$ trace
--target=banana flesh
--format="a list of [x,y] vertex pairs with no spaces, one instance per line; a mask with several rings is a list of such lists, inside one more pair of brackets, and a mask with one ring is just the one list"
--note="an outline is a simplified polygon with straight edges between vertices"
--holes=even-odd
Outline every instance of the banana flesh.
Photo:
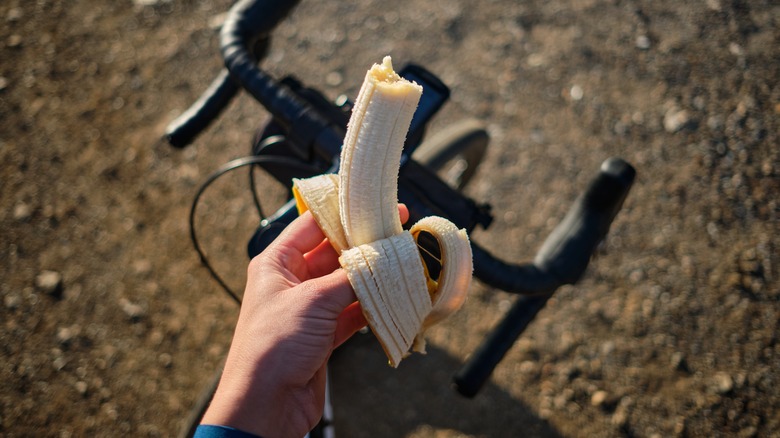
[[343,252],[340,258],[340,263],[345,269],[368,322],[379,339],[392,365],[397,366],[413,344],[421,328],[421,322],[431,310],[431,302],[426,295],[418,292],[427,290],[425,277],[413,237],[407,230],[394,236],[349,249]]
[[341,154],[341,162],[339,204],[343,228],[350,248],[400,233],[402,229],[397,204],[397,184],[399,164],[406,134],[422,93],[422,87],[403,79],[393,70],[390,57],[385,57],[381,65],[374,65],[367,73],[353,108]]
[[[408,231],[403,231],[397,204],[397,185],[401,154],[409,126],[422,92],[421,87],[400,77],[393,69],[390,57],[385,57],[382,64],[375,64],[367,73],[353,109],[342,150],[339,175],[322,175],[311,178],[294,180],[293,192],[300,212],[310,211],[332,245],[340,254],[339,262],[346,272],[370,326],[383,348],[391,366],[396,367],[410,350],[425,352],[424,330],[458,309],[464,302],[472,277],[472,254],[467,234],[448,220],[440,217],[428,217],[421,220]],[[430,233],[439,243],[442,269],[437,279],[431,278],[418,250],[417,239],[421,232]]]
[[325,234],[332,246],[340,253],[349,247],[341,223],[339,208],[339,179],[337,174],[325,174],[316,177],[304,179],[294,179],[293,192],[299,212],[300,213],[310,210],[316,221]]

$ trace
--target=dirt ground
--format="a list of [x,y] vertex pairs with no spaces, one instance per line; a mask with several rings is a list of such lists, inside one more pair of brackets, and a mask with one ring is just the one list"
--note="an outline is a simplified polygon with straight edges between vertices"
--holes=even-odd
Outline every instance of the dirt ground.
[[[325,2],[304,0],[277,31],[265,67],[275,75],[293,74],[333,98],[342,93],[354,97],[367,67],[390,53],[398,65],[416,61],[439,75],[452,88],[452,98],[431,127],[434,131],[470,116],[486,122],[492,137],[488,155],[467,193],[492,205],[497,219],[488,230],[474,232],[473,239],[508,261],[529,260],[604,159],[619,155],[637,167],[638,179],[599,254],[580,283],[560,290],[498,367],[487,387],[473,401],[461,398],[448,387],[451,377],[515,299],[476,281],[465,309],[430,333],[430,354],[411,358],[392,371],[370,335],[359,336],[337,352],[332,366],[337,433],[346,437],[567,436],[780,436],[780,305],[780,205],[780,7],[772,1],[708,0],[700,2],[600,0]],[[177,151],[160,141],[165,126],[198,96],[220,69],[216,31],[228,0],[6,1],[0,4],[0,402],[0,436],[175,436],[204,385],[219,367],[229,343],[237,309],[205,272],[191,247],[186,217],[198,185],[223,162],[248,154],[253,132],[268,115],[243,94],[191,148]],[[244,172],[224,177],[208,192],[199,208],[198,230],[210,257],[235,290],[243,288],[247,240],[258,223]],[[279,205],[285,194],[277,187],[263,190],[267,210]]]

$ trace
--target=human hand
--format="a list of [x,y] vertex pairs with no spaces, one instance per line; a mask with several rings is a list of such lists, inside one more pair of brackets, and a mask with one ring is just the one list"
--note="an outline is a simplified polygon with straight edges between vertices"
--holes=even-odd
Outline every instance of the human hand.
[[[314,427],[321,417],[324,404],[326,364],[333,350],[367,323],[344,271],[339,268],[338,255],[327,241],[311,215],[307,212],[290,224],[266,250],[251,261],[239,319],[220,383],[210,406],[201,423],[228,426],[268,438],[280,436],[302,437]],[[400,206],[402,223],[408,219],[407,208]]]

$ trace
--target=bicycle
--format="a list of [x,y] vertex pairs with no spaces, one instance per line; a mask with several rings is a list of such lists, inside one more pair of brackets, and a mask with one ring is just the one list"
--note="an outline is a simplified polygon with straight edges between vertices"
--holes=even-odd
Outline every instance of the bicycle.
[[[342,96],[333,103],[315,89],[307,87],[291,76],[276,80],[257,66],[268,51],[271,31],[296,7],[297,1],[241,0],[231,8],[220,32],[220,44],[225,68],[197,101],[168,127],[165,137],[172,146],[183,148],[213,121],[240,90],[248,91],[272,116],[254,141],[251,156],[228,163],[212,175],[196,194],[190,214],[191,238],[204,264],[236,303],[241,301],[209,265],[193,231],[197,202],[204,190],[220,176],[236,168],[250,166],[250,185],[259,212],[260,205],[254,182],[253,170],[258,166],[290,190],[293,178],[303,178],[337,170],[339,154],[351,107],[350,100]],[[636,172],[630,164],[619,158],[609,158],[544,243],[532,263],[513,264],[500,260],[472,241],[474,275],[488,286],[520,295],[499,324],[454,376],[452,385],[465,397],[474,397],[513,344],[560,286],[577,282],[585,271],[592,253],[608,232],[632,185]],[[399,201],[406,204],[410,213],[409,224],[429,215],[443,216],[470,232],[477,227],[487,229],[493,220],[490,205],[477,202],[464,195],[462,190],[472,178],[484,155],[489,142],[488,132],[477,122],[468,121],[425,140],[426,126],[449,98],[450,90],[437,76],[420,66],[412,64],[400,70],[401,75],[422,85],[424,92],[407,137],[399,177]],[[298,214],[291,198],[283,207],[261,221],[247,248],[250,258],[260,253]],[[208,387],[194,409],[185,434],[193,431],[218,381],[218,375]],[[420,239],[419,244],[435,257],[424,257],[435,278],[436,241]],[[311,437],[330,436],[328,405],[323,422],[311,433]]]

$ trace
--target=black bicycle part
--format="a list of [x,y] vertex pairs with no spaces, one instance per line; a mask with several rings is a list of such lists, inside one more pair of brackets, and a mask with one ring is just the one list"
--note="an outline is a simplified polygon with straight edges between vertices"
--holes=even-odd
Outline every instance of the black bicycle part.
[[264,155],[262,156],[253,156],[241,158],[231,161],[222,166],[210,176],[200,187],[196,193],[192,203],[189,216],[190,236],[194,247],[199,256],[201,262],[215,280],[221,287],[231,298],[235,302],[240,305],[242,300],[227,284],[211,265],[208,260],[204,251],[200,245],[198,240],[195,225],[195,219],[198,203],[200,198],[208,187],[219,178],[229,172],[244,166],[262,165],[272,163],[277,166],[296,169],[300,172],[312,172],[314,169],[308,163],[286,157]]
[[[263,30],[262,26],[253,30],[254,24],[241,14],[250,11],[257,14],[256,7],[264,2],[244,1],[234,7],[222,30],[222,52],[229,70],[274,116],[274,122],[287,132],[293,134],[303,129],[308,140],[288,137],[294,155],[306,157],[317,155],[327,157],[336,157],[340,151],[343,130],[336,122],[330,121],[303,97],[295,92],[295,86],[279,84],[250,62],[246,49],[242,42],[243,37],[250,38]],[[471,230],[477,225],[487,226],[491,220],[489,206],[477,204],[443,183],[436,175],[407,157],[402,164],[399,179],[399,200],[408,205],[410,212],[410,222],[431,214],[447,217],[459,226]],[[475,274],[490,285],[502,284],[502,289],[512,292],[538,295],[562,284],[556,277],[534,265],[510,265],[496,259],[486,251],[475,245]],[[256,254],[264,246],[256,244],[258,239],[253,238],[249,246],[250,255]],[[293,218],[295,214],[292,208],[277,215],[281,219]],[[580,273],[575,271],[574,276],[579,277]]]
[[[303,98],[307,93],[298,94],[287,85],[281,85],[254,65],[247,49],[248,43],[264,36],[293,8],[296,2],[244,0],[236,4],[231,10],[221,31],[221,46],[226,65],[232,76],[272,113],[275,124],[288,133],[291,155],[310,160],[314,153],[332,160],[339,155],[343,134],[342,124],[330,120]],[[399,178],[399,199],[409,207],[412,222],[426,215],[435,214],[448,218],[461,227],[471,230],[476,225],[487,226],[492,219],[488,205],[479,205],[451,188],[424,167],[405,157]],[[553,289],[560,281],[534,264],[510,265],[496,259],[488,252],[474,244],[475,274],[486,283],[515,293],[536,294]],[[294,211],[288,210],[277,215],[280,219],[294,217]],[[250,243],[250,255],[260,246]],[[282,183],[291,184],[288,178]]]
[[[320,162],[326,167],[333,163],[334,158],[338,157],[351,113],[352,103],[345,97],[340,97],[335,103],[330,101],[318,90],[304,86],[300,81],[292,76],[287,76],[278,81],[277,86],[285,88],[308,108],[300,114],[301,120],[288,121],[274,119],[266,125],[261,135],[256,138],[253,154],[259,154],[259,144],[271,135],[282,134],[290,138],[285,146],[287,151],[276,150],[272,153],[291,155],[304,156],[308,159]],[[435,75],[422,67],[414,64],[407,64],[399,72],[400,76],[416,82],[422,86],[424,91],[411,121],[404,147],[404,155],[412,155],[425,134],[425,128],[432,118],[448,99],[450,94],[449,88]],[[289,126],[304,126],[319,127],[324,131],[303,137],[290,130]],[[324,125],[319,125],[313,120],[302,120],[314,116],[318,120],[328,122]],[[285,177],[276,177],[280,181],[285,183]],[[287,183],[291,187],[291,180],[287,179]],[[272,81],[271,77],[266,77],[267,81]]]
[[[591,182],[586,190],[576,201],[564,219],[554,230],[543,244],[532,265],[526,265],[524,271],[499,261],[485,252],[475,252],[475,275],[489,285],[512,292],[528,291],[529,284],[522,284],[521,280],[534,279],[533,292],[541,295],[519,297],[502,320],[454,377],[453,382],[457,391],[467,397],[475,396],[516,340],[558,287],[565,284],[574,284],[583,274],[596,247],[606,235],[614,218],[620,209],[635,179],[636,171],[631,165],[619,158],[610,158],[603,163],[599,173]],[[512,271],[515,275],[506,275]]]
[[[225,65],[232,76],[259,102],[271,113],[273,117],[286,131],[294,152],[304,159],[310,159],[312,151],[325,158],[338,157],[346,126],[346,117],[335,120],[326,112],[319,110],[316,104],[312,105],[308,93],[320,93],[305,89],[305,93],[296,92],[299,84],[295,84],[291,78],[279,83],[255,64],[248,50],[247,42],[266,34],[274,26],[295,6],[296,1],[284,2],[246,0],[238,3],[231,9],[220,32],[220,45]],[[416,144],[422,136],[424,127],[429,119],[449,97],[449,90],[436,76],[419,66],[411,65],[398,72],[404,77],[408,76],[422,85],[425,90],[417,111],[421,115],[413,119],[407,137],[407,146]]]
[[227,70],[222,70],[209,87],[193,105],[167,126],[165,134],[168,143],[177,148],[183,148],[190,144],[198,134],[204,130],[221,112],[238,92],[241,87],[231,79]]
[[[231,78],[227,69],[223,69],[213,81],[209,87],[202,93],[198,100],[166,127],[165,136],[169,144],[180,149],[187,146],[216,119],[233,98],[237,95],[241,88],[240,84]],[[269,38],[262,38],[255,43],[253,49],[254,57],[259,60],[265,57],[270,46]]]
[[[410,217],[407,223],[412,224],[427,216],[439,216],[446,217],[460,228],[472,231],[478,226],[487,228],[493,219],[490,213],[490,206],[486,204],[479,204],[459,193],[445,183],[431,170],[411,160],[407,160],[400,166],[398,197],[400,202],[406,205],[410,213]],[[248,254],[251,258],[262,252],[285,227],[297,217],[297,210],[292,199],[274,215],[262,221],[248,245]]]
[[423,87],[423,92],[412,120],[405,143],[404,152],[408,157],[412,155],[424,136],[427,124],[440,109],[449,98],[450,94],[449,88],[435,75],[421,66],[413,64],[408,64],[398,72],[400,76],[410,81],[415,82]]
[[331,128],[331,122],[286,85],[278,82],[256,66],[248,49],[247,43],[270,31],[274,27],[286,16],[298,1],[270,1],[243,0],[235,4],[229,12],[220,32],[220,46],[225,65],[233,78],[260,103],[270,112],[275,121],[281,125],[288,134],[293,152],[303,159],[310,159],[311,150],[306,147],[311,144],[323,143],[333,150],[326,150],[324,155],[330,157],[337,156],[341,145],[340,139],[333,143],[331,138],[327,138],[325,142],[320,141],[319,136],[344,138]]
[[[249,172],[248,172],[250,192],[251,192],[258,216],[261,220],[266,217],[262,208],[256,186],[254,173],[256,166],[249,166]],[[258,145],[258,150],[273,148],[280,145],[286,149],[286,138],[282,135],[274,135],[269,137],[268,137]],[[258,154],[252,153],[253,156]]]
[[[516,338],[557,287],[575,282],[582,274],[597,243],[604,237],[634,178],[635,170],[622,160],[612,159],[605,162],[601,173],[583,196],[579,198],[565,219],[546,241],[533,263],[511,265],[497,259],[487,251],[473,243],[475,275],[488,285],[511,292],[529,295],[518,299],[506,322],[497,327],[508,327],[494,337],[505,341],[503,349],[490,339],[457,376],[456,383],[464,394],[475,394]],[[242,86],[272,114],[273,120],[287,137],[290,146],[286,154],[311,161],[318,157],[332,163],[339,154],[344,131],[343,118],[335,121],[331,112],[318,110],[308,93],[291,89],[292,80],[276,81],[258,68],[247,49],[251,42],[263,37],[296,5],[298,1],[242,0],[232,8],[221,31],[221,48],[225,64],[232,78]],[[434,173],[404,155],[399,178],[399,199],[409,207],[411,223],[431,213],[447,217],[461,227],[471,230],[477,225],[486,227],[492,219],[488,206],[477,204],[443,182]],[[252,243],[261,240],[268,241],[298,214],[290,202],[267,220],[249,244],[250,256],[264,245]],[[414,140],[417,131],[412,131],[408,137]],[[255,237],[267,234],[268,239]],[[486,362],[485,357],[494,357]]]

